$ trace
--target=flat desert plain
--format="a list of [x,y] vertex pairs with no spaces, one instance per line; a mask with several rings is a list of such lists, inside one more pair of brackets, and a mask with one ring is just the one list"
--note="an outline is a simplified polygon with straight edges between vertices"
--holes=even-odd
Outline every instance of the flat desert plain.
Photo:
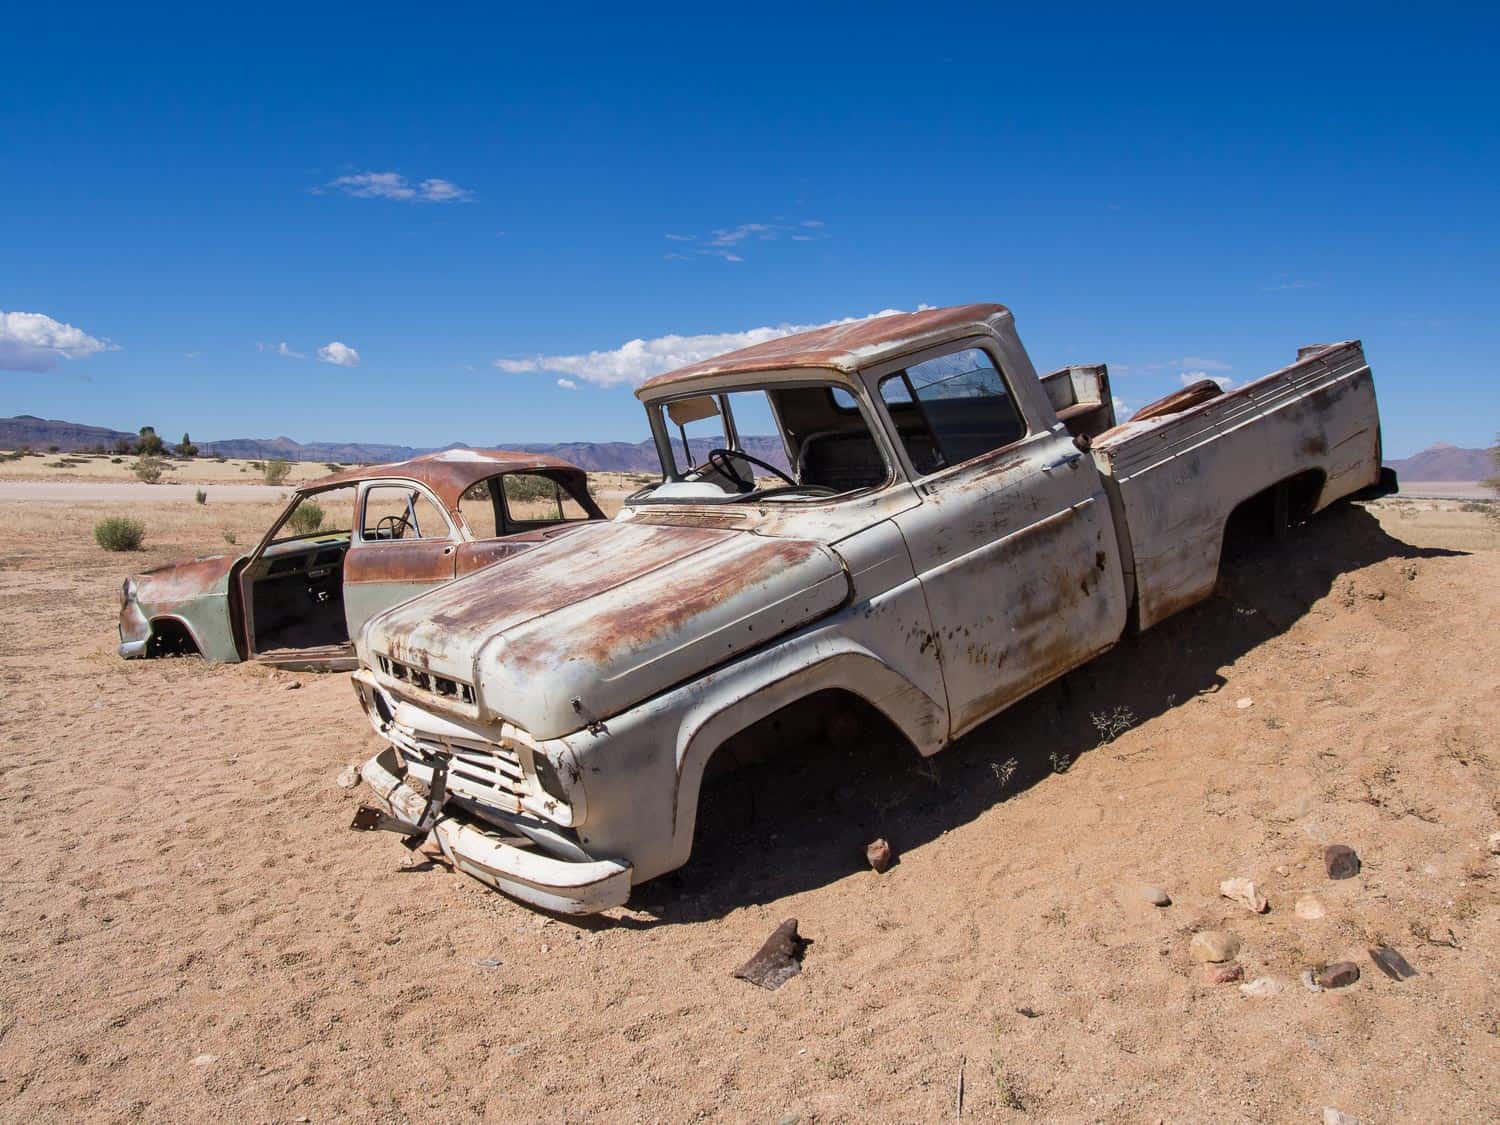
[[[582,922],[543,917],[405,850],[395,836],[347,830],[358,797],[334,779],[378,747],[343,675],[289,675],[186,658],[124,663],[114,653],[119,583],[128,570],[253,542],[279,506],[271,489],[263,503],[0,498],[0,840],[0,1115],[9,1120],[937,1122],[944,1120],[1318,1122],[1328,1106],[1368,1122],[1493,1120],[1500,1093],[1500,867],[1488,841],[1500,827],[1500,552],[1488,517],[1449,501],[1386,501],[1341,509],[1231,567],[1216,596],[1037,694],[930,761],[873,737],[832,745],[811,726],[712,791],[692,864],[635,892],[628,907]],[[811,942],[800,975],[770,993],[731,976],[780,921],[793,916]],[[1203,928],[1236,934],[1244,980],[1210,984],[1188,945]],[[94,545],[90,528],[104,514],[136,514],[149,526],[144,551],[111,556]],[[1352,986],[1313,993],[1298,980],[1303,969],[1345,959],[1360,967]],[[1254,879],[1271,905],[1258,915],[1218,893],[1229,877]],[[1328,843],[1349,844],[1363,861],[1356,877],[1331,881],[1322,861]],[[1377,970],[1367,951],[1383,943],[1401,952],[1417,974],[1398,983]],[[886,837],[900,858],[884,876],[867,868],[865,844]],[[1149,906],[1140,885],[1163,887],[1172,905]]]

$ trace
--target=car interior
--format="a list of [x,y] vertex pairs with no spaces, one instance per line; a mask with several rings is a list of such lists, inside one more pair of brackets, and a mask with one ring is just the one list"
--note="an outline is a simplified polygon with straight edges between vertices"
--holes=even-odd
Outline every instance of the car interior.
[[336,524],[347,523],[355,505],[353,485],[299,497],[266,550],[248,566],[240,589],[248,590],[253,654],[274,660],[277,654],[294,651],[304,656],[309,649],[343,650],[348,644],[343,602],[343,564],[352,533]]

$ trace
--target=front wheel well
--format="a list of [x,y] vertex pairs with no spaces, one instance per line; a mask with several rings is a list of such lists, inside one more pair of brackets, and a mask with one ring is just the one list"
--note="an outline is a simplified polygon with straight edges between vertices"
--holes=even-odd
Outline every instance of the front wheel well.
[[200,649],[191,632],[183,622],[174,618],[156,618],[151,621],[151,633],[146,644],[146,655],[150,657],[195,655],[201,655]]

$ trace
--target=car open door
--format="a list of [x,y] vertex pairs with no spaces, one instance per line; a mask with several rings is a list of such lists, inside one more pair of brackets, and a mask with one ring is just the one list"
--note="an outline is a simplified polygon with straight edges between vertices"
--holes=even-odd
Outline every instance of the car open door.
[[344,567],[344,606],[349,638],[354,641],[367,620],[384,610],[456,577],[456,554],[462,539],[443,507],[426,487],[408,480],[376,480],[362,483],[356,505],[356,518]]

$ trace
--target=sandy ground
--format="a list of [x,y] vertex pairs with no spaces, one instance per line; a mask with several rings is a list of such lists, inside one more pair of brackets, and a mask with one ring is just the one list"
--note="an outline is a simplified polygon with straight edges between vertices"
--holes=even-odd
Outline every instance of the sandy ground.
[[[91,523],[119,505],[4,502],[0,562],[0,802],[6,871],[0,879],[0,1118],[15,1120],[951,1121],[961,1078],[967,1120],[1313,1122],[1331,1105],[1369,1122],[1492,1120],[1500,1097],[1500,863],[1485,846],[1500,824],[1500,661],[1495,658],[1500,561],[1493,524],[1455,504],[1385,503],[1341,512],[1233,568],[1219,595],[1040,693],[928,763],[876,738],[842,750],[799,737],[713,793],[693,863],[637,891],[629,907],[582,925],[542,917],[437,866],[406,867],[398,839],[346,830],[357,798],[334,784],[339,770],[377,747],[342,676],[295,676],[184,659],[124,664],[113,655],[117,587],[125,570],[253,539],[276,506],[134,507],[150,526],[145,553],[111,557],[92,544]],[[802,974],[772,994],[732,978],[732,972],[786,916],[812,939]],[[1187,945],[1204,926],[1237,933],[1247,978],[1269,976],[1281,991],[1259,998],[1206,982]],[[1364,973],[1352,988],[1313,995],[1297,982],[1303,966],[1346,958]],[[1398,985],[1377,972],[1365,952],[1377,940],[1399,948],[1420,974]],[[1354,846],[1365,862],[1358,878],[1329,881],[1319,855],[1333,840]],[[1255,916],[1216,893],[1231,875],[1258,880],[1272,909]],[[882,834],[901,858],[884,877],[865,868],[863,846]],[[1138,899],[1141,881],[1165,886],[1174,904],[1161,910]],[[1327,916],[1305,921],[1292,908],[1302,895],[1319,899]]]

